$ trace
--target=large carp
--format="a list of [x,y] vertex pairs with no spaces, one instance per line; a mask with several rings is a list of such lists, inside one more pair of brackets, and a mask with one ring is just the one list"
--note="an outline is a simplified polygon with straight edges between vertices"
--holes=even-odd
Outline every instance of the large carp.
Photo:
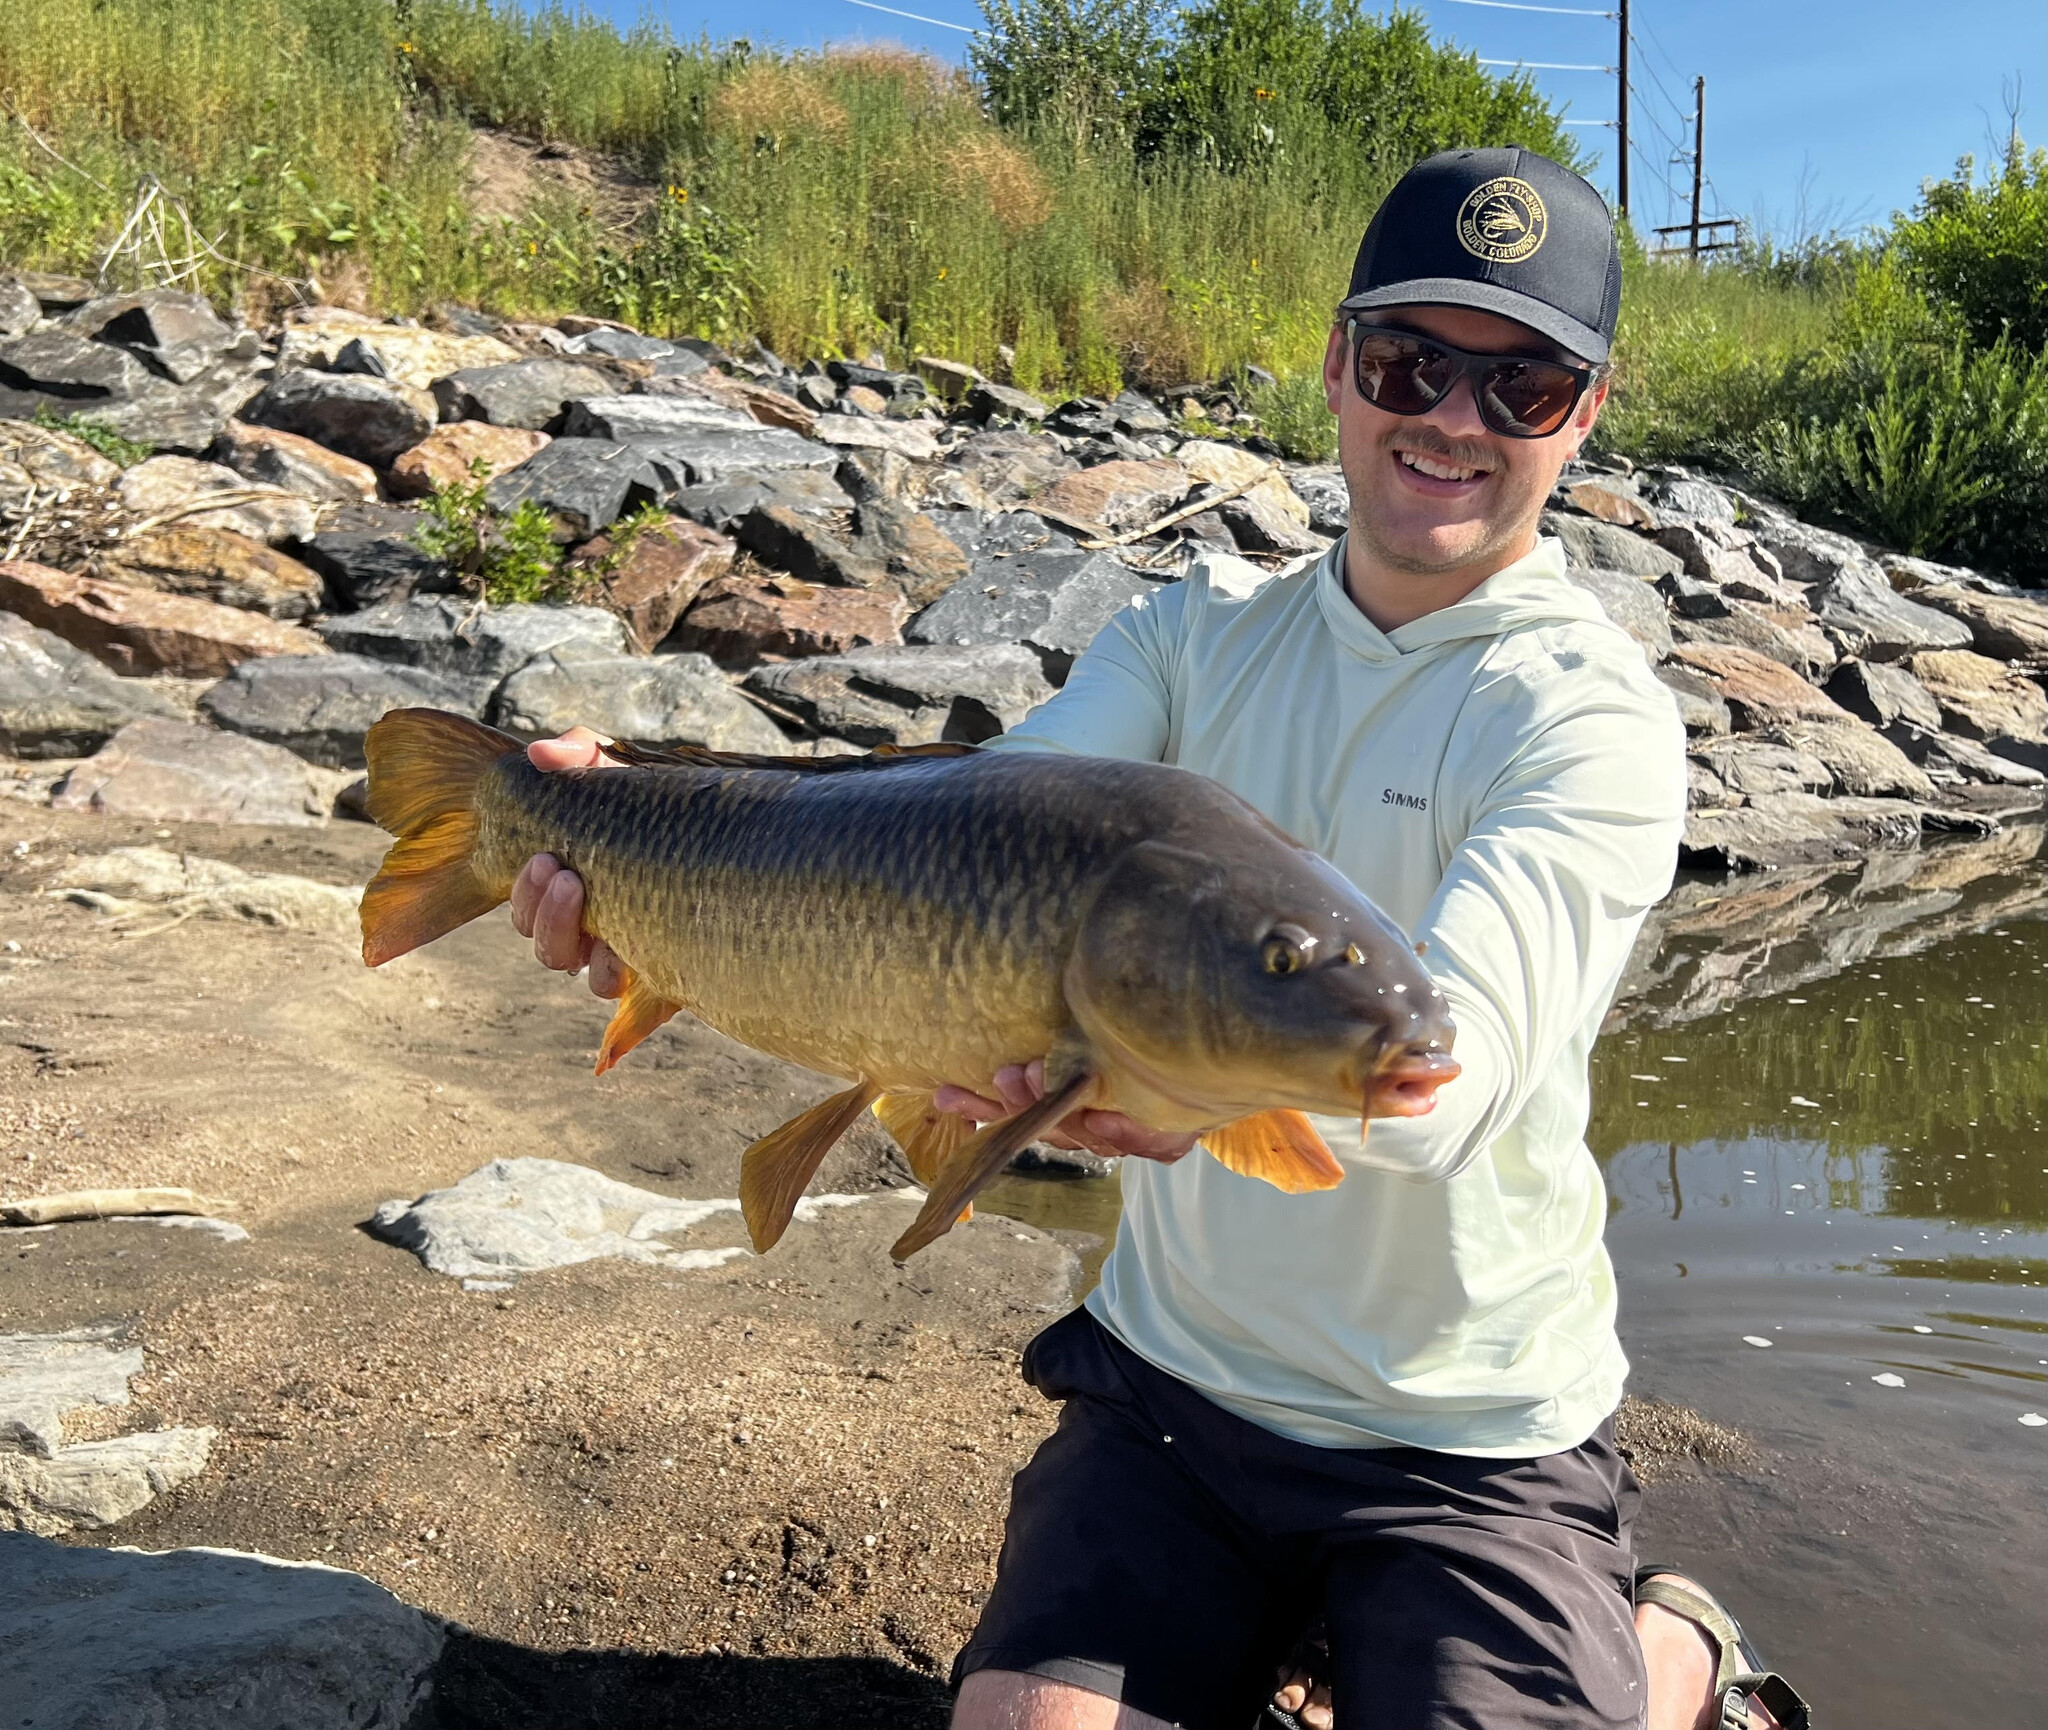
[[[1033,1136],[1082,1105],[1119,1110],[1162,1131],[1193,1132],[1224,1166],[1295,1193],[1335,1186],[1344,1172],[1303,1112],[1420,1115],[1456,1070],[1446,1009],[1400,931],[1340,874],[1214,781],[1172,766],[942,746],[866,757],[811,759],[616,748],[637,766],[541,773],[516,739],[452,713],[412,708],[386,714],[367,734],[369,812],[398,839],[361,901],[365,961],[375,967],[503,904],[526,858],[549,851],[584,879],[587,929],[617,952],[628,978],[597,1060],[600,1074],[682,1007],[734,1039],[850,1084],[755,1143],[744,1157],[740,1199],[757,1249],[776,1242],[828,1149],[870,1105],[900,1142],[929,1200],[892,1252],[899,1261],[946,1231],[978,1191]],[[1025,1112],[978,1130],[931,1107],[933,1090],[950,1083],[988,1091],[999,1068],[1044,1056],[1045,1095]]]

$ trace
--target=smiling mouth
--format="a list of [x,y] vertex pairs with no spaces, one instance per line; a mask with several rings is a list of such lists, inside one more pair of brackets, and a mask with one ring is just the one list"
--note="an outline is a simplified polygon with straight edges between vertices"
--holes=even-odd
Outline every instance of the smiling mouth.
[[1399,463],[1413,472],[1437,481],[1457,483],[1467,482],[1482,478],[1491,471],[1482,468],[1457,464],[1437,455],[1408,449],[1396,449],[1393,454]]

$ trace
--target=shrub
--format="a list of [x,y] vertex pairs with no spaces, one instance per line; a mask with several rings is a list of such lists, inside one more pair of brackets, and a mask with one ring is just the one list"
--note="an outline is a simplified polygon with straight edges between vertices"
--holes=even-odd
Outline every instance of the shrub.
[[1914,214],[1897,216],[1890,241],[1906,270],[1937,307],[1953,313],[1973,343],[1986,348],[2007,337],[2025,351],[2048,348],[2048,151],[2026,151],[2015,135],[1999,168],[1978,184],[1971,157],[1964,157],[1949,180],[1927,182]]
[[532,500],[522,501],[511,513],[500,516],[487,505],[483,465],[472,465],[472,481],[451,483],[436,490],[426,504],[427,519],[414,533],[419,547],[454,566],[466,589],[492,604],[574,599],[581,579],[564,568],[549,514]]

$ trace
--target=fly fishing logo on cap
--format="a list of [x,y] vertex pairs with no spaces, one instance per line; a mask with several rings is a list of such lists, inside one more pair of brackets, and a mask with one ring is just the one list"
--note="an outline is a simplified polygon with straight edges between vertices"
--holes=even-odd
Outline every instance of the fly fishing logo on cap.
[[1534,186],[1515,176],[1501,176],[1486,181],[1471,190],[1457,213],[1457,232],[1460,243],[1472,254],[1493,263],[1513,263],[1529,257],[1542,246],[1548,227],[1548,213]]

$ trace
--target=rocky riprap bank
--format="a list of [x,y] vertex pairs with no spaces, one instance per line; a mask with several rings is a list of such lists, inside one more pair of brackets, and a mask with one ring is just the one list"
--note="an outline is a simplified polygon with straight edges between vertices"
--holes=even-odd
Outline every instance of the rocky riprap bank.
[[[354,809],[364,730],[394,705],[440,705],[537,737],[581,721],[614,736],[747,750],[821,752],[994,736],[1059,687],[1078,652],[1117,609],[1218,548],[1276,567],[1322,548],[1346,525],[1347,497],[1336,469],[1286,464],[1223,387],[1048,404],[940,358],[907,372],[837,360],[793,370],[769,353],[655,339],[595,318],[511,325],[452,308],[432,328],[317,306],[264,333],[224,322],[203,299],[169,291],[97,297],[85,282],[25,274],[0,283],[0,730],[20,788],[68,807],[159,818],[317,824]],[[2048,755],[2048,607],[2010,587],[1805,524],[1767,500],[1682,470],[1611,462],[1568,471],[1545,518],[1581,583],[1638,642],[1679,703],[1691,744],[1687,863],[1737,870],[1838,858],[1947,831],[1983,832],[2039,802]],[[591,605],[482,605],[421,541],[423,497],[475,477],[498,514],[531,501],[549,513]],[[156,451],[124,468],[52,423],[77,414]]]

